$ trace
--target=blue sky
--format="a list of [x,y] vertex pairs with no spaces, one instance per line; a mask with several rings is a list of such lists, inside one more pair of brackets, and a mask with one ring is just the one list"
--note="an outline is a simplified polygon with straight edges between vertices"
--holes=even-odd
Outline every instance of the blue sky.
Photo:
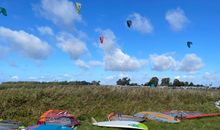
[[[220,45],[219,29],[220,15],[219,1],[215,0],[211,2],[207,0],[196,1],[186,0],[141,0],[137,1],[117,0],[106,1],[100,0],[76,0],[82,4],[80,15],[76,13],[74,3],[77,1],[65,0],[19,0],[19,2],[12,0],[0,0],[0,6],[7,8],[8,16],[0,15],[0,82],[26,80],[30,81],[35,80],[39,81],[70,80],[100,80],[102,84],[115,84],[116,80],[122,77],[126,76],[130,77],[132,82],[145,83],[154,75],[160,78],[169,77],[172,79],[177,78],[184,81],[191,81],[195,83],[209,84],[212,83],[216,86],[220,85],[219,51]],[[127,28],[126,21],[127,19],[132,20],[132,24],[131,28]],[[192,41],[193,45],[190,49],[186,45],[186,41]],[[104,37],[104,44],[100,44],[99,38],[102,34]]]

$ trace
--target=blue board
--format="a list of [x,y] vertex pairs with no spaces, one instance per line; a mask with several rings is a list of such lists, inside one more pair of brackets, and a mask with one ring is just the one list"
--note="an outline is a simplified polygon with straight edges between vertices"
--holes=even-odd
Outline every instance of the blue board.
[[43,125],[38,125],[29,127],[25,130],[75,130],[72,128],[68,127],[59,125],[51,124],[41,124]]

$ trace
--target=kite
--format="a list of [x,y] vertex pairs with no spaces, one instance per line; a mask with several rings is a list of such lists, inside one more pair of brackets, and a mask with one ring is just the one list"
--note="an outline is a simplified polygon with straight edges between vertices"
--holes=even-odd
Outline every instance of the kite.
[[81,7],[81,3],[77,2],[75,3],[75,7],[77,14],[80,14]]
[[7,16],[7,12],[5,8],[1,7],[0,8],[0,14],[4,14],[2,15]]
[[191,47],[193,43],[190,41],[188,41],[187,44],[188,48],[192,48]]
[[131,20],[127,20],[127,26],[130,28],[132,25],[132,21]]
[[100,36],[100,43],[103,44],[104,42],[104,36]]

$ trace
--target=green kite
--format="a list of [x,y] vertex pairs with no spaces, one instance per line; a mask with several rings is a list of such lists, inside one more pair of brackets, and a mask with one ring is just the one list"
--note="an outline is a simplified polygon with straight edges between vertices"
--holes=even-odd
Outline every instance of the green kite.
[[5,16],[7,16],[7,12],[5,8],[1,7],[0,8],[0,15],[1,13]]

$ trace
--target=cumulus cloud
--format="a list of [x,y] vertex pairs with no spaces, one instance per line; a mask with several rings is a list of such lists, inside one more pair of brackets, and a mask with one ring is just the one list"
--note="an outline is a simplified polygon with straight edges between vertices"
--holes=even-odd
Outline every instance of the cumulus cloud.
[[175,70],[177,65],[177,64],[176,60],[171,56],[166,54],[159,55],[155,54],[154,55],[150,55],[150,60],[152,64],[153,67],[151,68],[154,70],[160,71],[171,70]]
[[11,46],[14,50],[23,54],[35,60],[41,60],[47,58],[50,53],[51,49],[47,42],[43,41],[34,35],[28,33],[22,30],[18,31],[9,29],[10,28],[0,27],[0,38],[2,38],[6,40],[7,44]]
[[199,57],[195,54],[186,54],[184,58],[180,61],[174,60],[176,59],[172,56],[168,54],[163,54],[159,55],[155,54],[154,55],[150,55],[150,62],[152,65],[152,69],[158,71],[168,71],[166,70],[180,71],[192,73],[197,71],[201,69],[204,65],[201,58]]
[[52,35],[50,36],[54,35],[53,31],[50,27],[46,26],[40,26],[42,27],[38,27],[37,29],[41,34],[46,35]]
[[187,54],[183,59],[180,64],[180,69],[181,71],[190,72],[195,72],[201,69],[204,65],[201,58],[199,57],[195,54]]
[[137,13],[135,13],[131,14],[128,18],[128,19],[132,20],[132,28],[137,31],[141,33],[151,33],[153,31],[153,27],[149,20],[150,19],[145,18],[147,17],[141,16],[141,15]]
[[91,67],[89,65],[82,60],[79,59],[75,61],[75,64],[81,68],[85,69],[89,69]]
[[73,26],[75,22],[80,22],[82,20],[81,16],[76,13],[74,3],[72,1],[68,0],[41,0],[40,6],[38,10],[42,16],[49,20],[51,20],[54,24],[59,25],[63,25],[67,27],[71,27]]
[[10,80],[18,80],[20,78],[16,75],[12,76],[11,75]]
[[93,61],[89,61],[89,65],[92,66],[103,66],[104,65],[103,62],[99,61],[91,60]]
[[117,48],[113,53],[105,55],[104,59],[105,67],[106,70],[119,71],[133,71],[139,69],[144,65],[145,65],[145,61],[143,60],[139,60],[134,57],[130,57],[129,55],[122,52],[123,51]]
[[166,16],[165,14],[165,18],[171,27],[174,31],[180,31],[185,27],[188,22],[189,24],[189,21],[184,12],[181,8],[176,8],[178,9],[175,9],[167,11]]
[[103,48],[104,54],[104,66],[106,70],[115,71],[134,71],[139,69],[145,65],[147,63],[143,60],[139,60],[134,57],[132,57],[125,53],[120,49],[117,46],[116,36],[114,34],[111,30],[107,29],[108,30],[103,30],[99,29],[98,32],[102,34],[105,37],[104,44],[101,45],[102,50]]
[[77,60],[83,55],[87,52],[87,48],[85,42],[82,40],[70,34],[66,33],[60,33],[56,38],[58,43],[57,44],[59,48],[60,48],[66,53],[74,60]]
[[205,74],[203,76],[204,79],[209,80],[213,80],[220,79],[220,77],[216,74],[218,73],[210,72],[205,72]]

